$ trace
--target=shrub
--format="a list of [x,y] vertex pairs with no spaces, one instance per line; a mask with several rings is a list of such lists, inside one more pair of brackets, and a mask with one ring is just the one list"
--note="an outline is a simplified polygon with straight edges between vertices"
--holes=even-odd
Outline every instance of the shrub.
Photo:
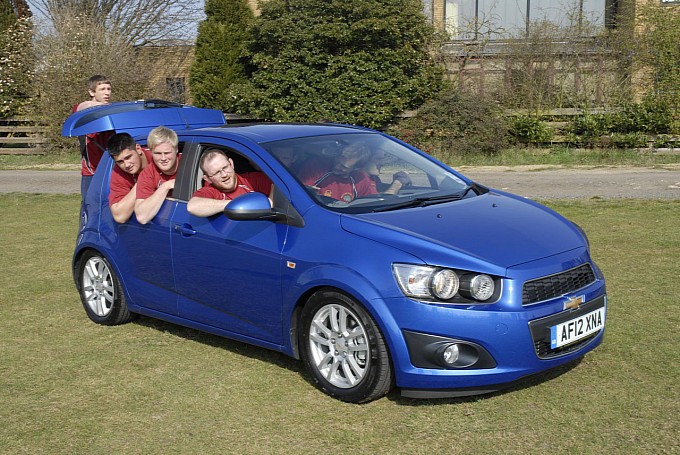
[[552,138],[552,131],[547,127],[545,123],[535,116],[523,115],[516,117],[512,120],[509,133],[517,141],[524,144],[533,143],[542,143],[549,142]]
[[610,147],[632,148],[643,147],[648,143],[646,134],[665,134],[673,132],[674,112],[665,100],[659,100],[652,98],[648,98],[640,103],[632,103],[625,106],[620,110],[615,112],[599,114],[585,114],[574,118],[570,123],[569,130],[574,136],[574,141],[583,145]]
[[2,23],[5,28],[0,31],[0,118],[16,116],[23,113],[30,101],[33,79],[34,55],[31,43],[33,32],[32,24],[29,18],[22,18],[9,23]]
[[58,28],[36,39],[37,68],[35,78],[36,93],[33,99],[34,118],[48,126],[47,136],[50,152],[60,152],[68,149],[77,151],[77,143],[75,139],[61,137],[61,128],[65,119],[70,116],[73,105],[90,98],[87,91],[87,79],[94,74],[104,74],[111,80],[113,89],[112,100],[139,99],[149,95],[145,93],[146,83],[149,79],[151,67],[139,61],[139,53],[127,42],[126,37],[119,35],[85,16],[64,16],[58,24]]
[[640,132],[632,132],[630,133],[613,133],[609,136],[602,137],[599,144],[602,147],[607,147],[624,149],[633,148],[641,148],[647,146],[647,135]]
[[669,105],[665,100],[648,97],[642,102],[625,106],[622,111],[613,116],[614,120],[611,127],[612,131],[621,133],[644,132],[654,134],[663,134],[671,132],[671,128],[673,113]]
[[244,82],[247,78],[247,72],[242,57],[244,45],[250,37],[248,29],[252,24],[254,17],[245,0],[207,0],[205,4],[206,20],[200,23],[195,48],[195,58],[190,73],[190,85],[194,104],[203,107],[232,111],[236,108],[235,100],[230,89],[233,84]]
[[489,155],[496,153],[508,145],[508,128],[498,106],[493,102],[477,95],[466,92],[448,90],[435,99],[423,105],[413,118],[405,119],[390,127],[389,133],[412,144],[444,161],[451,157],[477,153]]
[[383,126],[398,113],[418,106],[440,90],[442,82],[441,72],[434,64],[428,52],[435,33],[422,14],[421,0],[355,0],[351,2],[340,0],[269,0],[261,4],[261,15],[256,21],[248,56],[253,66],[251,82],[232,89],[242,100],[240,110],[262,118],[284,121],[316,121],[324,119],[373,127]]

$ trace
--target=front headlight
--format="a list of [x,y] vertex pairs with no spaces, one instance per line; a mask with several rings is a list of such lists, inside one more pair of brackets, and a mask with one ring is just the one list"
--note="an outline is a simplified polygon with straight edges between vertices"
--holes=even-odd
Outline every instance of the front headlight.
[[430,300],[451,303],[490,303],[496,300],[500,294],[498,285],[500,280],[484,274],[439,267],[398,263],[393,265],[393,273],[402,292],[408,297],[420,300]]

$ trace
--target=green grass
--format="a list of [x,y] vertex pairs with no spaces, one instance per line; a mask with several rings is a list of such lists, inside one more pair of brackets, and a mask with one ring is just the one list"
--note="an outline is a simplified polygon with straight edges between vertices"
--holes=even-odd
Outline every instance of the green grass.
[[547,380],[502,393],[464,399],[408,400],[394,394],[367,405],[350,405],[331,399],[314,388],[299,362],[276,353],[146,318],[118,327],[102,327],[88,321],[70,276],[70,259],[76,236],[79,196],[0,195],[2,222],[0,229],[0,404],[0,453],[15,454],[144,454],[189,453],[284,454],[292,453],[519,454],[535,453],[614,454],[680,453],[679,319],[680,233],[678,226],[679,202],[611,201],[549,202],[550,206],[579,223],[589,234],[594,256],[606,275],[610,300],[605,343],[578,364]]
[[34,169],[35,170],[53,170],[57,169],[62,170],[80,170],[80,155],[76,153],[54,153],[56,154],[34,155],[0,155],[0,170]]
[[460,165],[475,166],[499,166],[534,165],[589,166],[612,165],[645,166],[657,166],[680,163],[680,151],[669,154],[658,154],[650,152],[638,152],[634,150],[612,149],[573,149],[562,147],[557,147],[550,149],[526,148],[509,148],[493,156],[475,155],[466,155],[461,157],[443,154],[437,158],[455,167]]
[[[486,156],[481,154],[460,156],[452,154],[441,153],[434,156],[455,167],[462,166],[488,166],[501,165],[505,166],[526,165],[552,165],[573,166],[586,165],[590,166],[609,165],[652,166],[660,166],[680,163],[680,152],[668,154],[657,154],[649,152],[637,152],[633,150],[611,149],[571,149],[563,147],[558,147],[551,149],[523,148],[510,148],[492,156]],[[80,170],[80,156],[74,153],[69,154],[51,154],[38,156],[0,155],[0,170],[17,169],[67,169]]]

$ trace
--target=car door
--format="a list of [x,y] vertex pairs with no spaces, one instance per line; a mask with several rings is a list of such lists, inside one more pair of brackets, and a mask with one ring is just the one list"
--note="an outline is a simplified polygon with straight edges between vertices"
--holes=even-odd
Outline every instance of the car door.
[[[176,288],[179,295],[179,315],[184,318],[242,335],[277,344],[282,344],[282,292],[281,285],[282,253],[289,227],[285,225],[268,221],[234,221],[221,214],[206,218],[194,216],[188,213],[186,201],[179,201],[172,218],[172,258]],[[266,167],[262,161],[246,148],[237,143],[225,140],[216,140],[216,144],[201,144],[202,151],[211,146],[221,148],[235,159],[236,171],[240,173],[249,170],[263,169],[276,184],[276,178]],[[195,190],[200,181],[197,155],[193,161]],[[251,163],[256,169],[246,169]]]

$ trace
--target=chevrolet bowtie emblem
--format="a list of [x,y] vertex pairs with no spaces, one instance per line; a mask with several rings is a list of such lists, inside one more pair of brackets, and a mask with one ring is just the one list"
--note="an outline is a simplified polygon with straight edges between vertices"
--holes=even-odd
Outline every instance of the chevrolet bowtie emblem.
[[564,310],[571,309],[578,309],[580,305],[584,302],[585,298],[584,294],[583,296],[573,297],[569,298],[564,304]]

